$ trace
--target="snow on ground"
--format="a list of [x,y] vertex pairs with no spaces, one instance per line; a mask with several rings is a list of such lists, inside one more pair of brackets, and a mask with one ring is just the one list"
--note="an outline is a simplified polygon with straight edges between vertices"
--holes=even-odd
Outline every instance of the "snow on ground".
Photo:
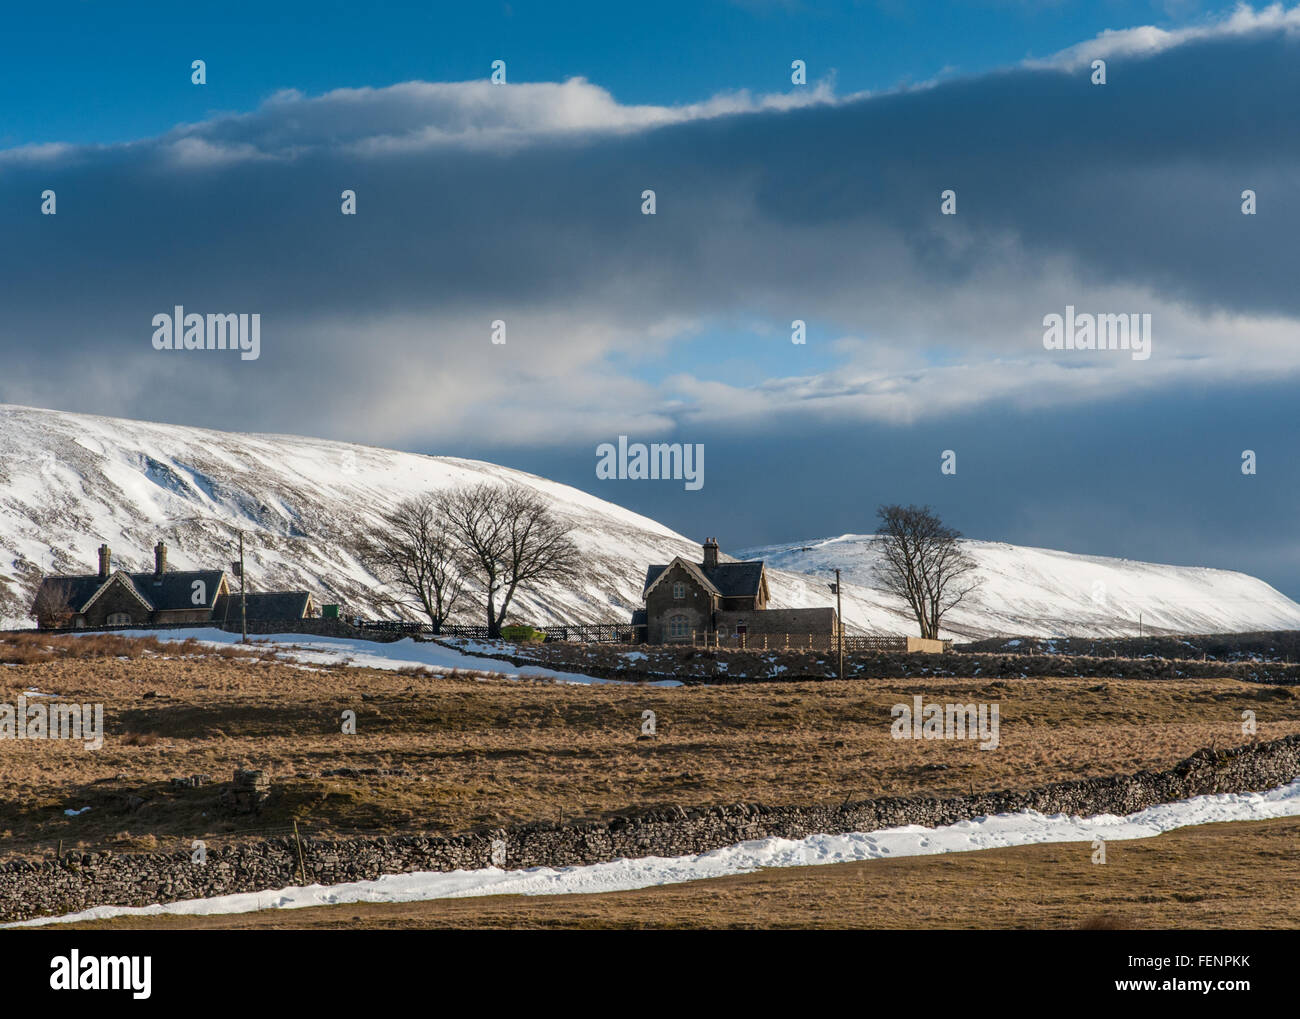
[[1120,841],[1150,837],[1185,826],[1300,815],[1300,782],[1299,778],[1286,786],[1263,793],[1219,794],[1154,806],[1128,816],[1101,815],[1087,819],[1029,811],[980,818],[934,829],[914,825],[863,833],[812,836],[798,841],[775,838],[749,841],[700,855],[671,858],[646,857],[585,866],[504,871],[493,867],[474,871],[420,872],[328,886],[312,885],[138,907],[101,906],[61,917],[30,920],[4,926],[32,926],[125,916],[228,914],[363,902],[406,902],[505,894],[546,895],[623,891],[757,871],[761,869],[829,864],[893,857],[923,856],[1043,843]]
[[[545,677],[563,683],[590,684],[619,683],[623,681],[550,670],[536,666],[507,666],[509,671],[502,670],[507,663],[477,657],[437,643],[416,641],[409,637],[393,642],[376,642],[365,640],[296,633],[250,635],[251,649],[269,644],[286,659],[302,665],[342,665],[389,670],[411,667],[425,667],[444,672],[461,671],[488,672],[509,679]],[[219,629],[198,627],[168,630],[123,630],[114,632],[128,637],[149,636],[164,642],[180,642],[190,638],[208,646],[239,645],[242,637]],[[680,686],[680,682],[669,680],[644,684],[659,686]]]

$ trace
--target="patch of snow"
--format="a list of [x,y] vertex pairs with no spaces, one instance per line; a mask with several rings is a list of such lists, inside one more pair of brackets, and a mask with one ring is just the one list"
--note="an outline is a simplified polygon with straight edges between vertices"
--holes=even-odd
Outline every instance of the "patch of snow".
[[[387,670],[397,670],[410,667],[425,667],[440,672],[465,671],[484,672],[508,679],[531,678],[548,678],[560,683],[593,684],[618,683],[622,681],[569,673],[560,673],[538,666],[516,666],[466,654],[438,643],[416,641],[410,637],[387,643],[318,635],[289,633],[257,635],[253,651],[270,644],[281,655],[295,664],[360,667]],[[180,642],[191,638],[206,646],[240,646],[241,636],[217,629],[197,627],[162,631],[142,630],[118,631],[129,636],[156,636],[161,642]],[[652,683],[657,686],[680,686],[680,682],[668,680]]]
[[1127,840],[1151,837],[1182,827],[1230,821],[1257,820],[1300,815],[1300,782],[1299,778],[1287,785],[1264,793],[1215,794],[1152,807],[1124,817],[1107,814],[1084,818],[1028,811],[984,817],[934,829],[911,825],[864,833],[812,836],[799,840],[775,838],[748,841],[703,854],[673,858],[645,857],[584,866],[506,871],[491,867],[475,871],[418,872],[330,886],[312,885],[138,907],[100,906],[62,917],[33,919],[4,925],[12,928],[128,916],[239,914],[266,909],[292,909],[361,902],[407,902],[506,894],[545,895],[623,891],[751,872],[766,868],[820,865],[885,858],[932,855],[1035,844]]

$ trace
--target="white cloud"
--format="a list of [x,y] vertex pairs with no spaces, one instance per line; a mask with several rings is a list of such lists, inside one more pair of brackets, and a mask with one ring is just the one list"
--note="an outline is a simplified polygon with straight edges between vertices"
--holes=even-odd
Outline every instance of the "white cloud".
[[380,88],[343,88],[310,98],[297,90],[281,90],[252,113],[225,115],[205,122],[180,126],[162,138],[163,144],[194,162],[212,162],[219,157],[232,160],[271,156],[289,158],[321,150],[376,157],[451,145],[475,148],[514,148],[561,134],[630,132],[735,114],[787,110],[836,102],[831,79],[789,93],[754,95],[745,90],[719,94],[701,102],[673,106],[620,104],[608,91],[578,76],[560,83],[544,82],[496,85],[484,80],[457,82],[410,81]]
[[1148,25],[1116,30],[1106,30],[1093,39],[1080,42],[1045,59],[1025,61],[1028,67],[1058,67],[1071,70],[1090,65],[1092,60],[1102,58],[1150,56],[1181,45],[1211,39],[1243,36],[1254,33],[1282,30],[1291,33],[1300,32],[1300,5],[1289,9],[1282,4],[1273,4],[1258,10],[1242,2],[1227,16],[1200,24],[1167,30]]

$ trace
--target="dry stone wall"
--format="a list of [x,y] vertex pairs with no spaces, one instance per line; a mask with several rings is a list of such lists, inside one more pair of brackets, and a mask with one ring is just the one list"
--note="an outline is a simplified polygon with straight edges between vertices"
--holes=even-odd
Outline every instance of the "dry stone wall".
[[[632,681],[678,680],[688,684],[723,684],[768,681],[802,681],[834,679],[837,667],[836,655],[821,651],[693,648],[679,646],[587,644],[559,642],[532,645],[482,641],[470,642],[442,641],[465,653],[518,665],[531,665],[567,672]],[[845,676],[850,679],[941,677],[989,679],[1047,677],[1076,677],[1157,680],[1168,679],[1225,678],[1284,686],[1300,686],[1300,663],[1247,661],[1232,662],[1158,658],[1129,658],[955,651],[943,654],[845,652]]]
[[624,857],[692,855],[756,838],[779,837],[798,839],[817,833],[834,834],[912,824],[934,827],[986,815],[1030,809],[1049,814],[1128,814],[1152,805],[1205,794],[1264,790],[1284,785],[1300,775],[1300,734],[1220,751],[1202,750],[1167,771],[1057,783],[1024,792],[992,792],[944,799],[892,798],[810,807],[747,804],[689,809],[676,807],[594,822],[530,825],[451,837],[398,836],[333,840],[303,839],[301,865],[294,838],[276,838],[225,848],[208,848],[205,864],[195,864],[190,854],[70,854],[57,861],[0,863],[0,920],[8,921],[73,912],[103,904],[134,906],[234,893],[277,889],[303,883],[300,865],[308,883],[330,884],[376,878],[384,874],[482,868],[491,864],[511,869],[592,864]]

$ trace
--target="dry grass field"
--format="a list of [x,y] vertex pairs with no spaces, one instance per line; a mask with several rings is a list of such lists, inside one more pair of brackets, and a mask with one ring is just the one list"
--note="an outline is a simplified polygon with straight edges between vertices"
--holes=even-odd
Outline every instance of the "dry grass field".
[[[31,689],[69,700],[104,703],[106,738],[99,751],[62,741],[0,741],[0,857],[50,854],[61,839],[64,850],[181,848],[195,838],[241,838],[298,821],[311,833],[452,832],[490,824],[605,816],[654,805],[839,802],[848,798],[1018,788],[1059,780],[1167,767],[1201,747],[1242,743],[1240,712],[1254,710],[1262,740],[1300,731],[1300,690],[1225,680],[1161,681],[919,679],[668,688],[621,685],[586,686],[463,675],[296,666],[263,649],[253,654],[114,637],[43,638],[0,644],[0,703]],[[965,741],[896,741],[890,738],[890,707],[915,695],[938,701],[997,702],[1001,713],[1001,747],[986,752]],[[215,785],[174,788],[171,778],[205,773],[221,784],[240,766],[264,769],[274,783],[261,815],[229,815],[218,805]],[[645,709],[657,713],[657,739],[637,739]],[[340,732],[345,709],[357,712],[357,735]]]
[[1300,929],[1300,897],[1285,891],[1300,886],[1300,817],[1179,829],[1154,838],[1107,844],[1107,864],[1092,865],[1090,843],[1066,843],[798,868],[778,869],[691,883],[596,895],[506,896],[393,904],[353,904],[225,916],[124,918],[75,925],[84,928],[213,929],[427,929],[435,928],[626,929],[742,928],[997,929]]

